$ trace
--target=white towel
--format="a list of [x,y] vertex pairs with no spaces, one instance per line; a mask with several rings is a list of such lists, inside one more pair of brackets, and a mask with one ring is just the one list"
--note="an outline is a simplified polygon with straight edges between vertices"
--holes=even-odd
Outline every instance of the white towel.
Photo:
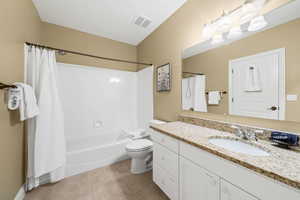
[[194,96],[194,111],[205,112],[207,112],[207,106],[205,90],[206,90],[206,76],[204,75],[198,75],[194,77],[195,79],[194,83],[195,83],[194,91],[195,89]]
[[247,69],[246,85],[245,88],[246,93],[247,92],[257,92],[262,90],[261,86],[260,75],[259,68],[255,66],[252,66]]
[[21,90],[20,95],[20,104],[19,108],[20,116],[20,120],[23,121],[34,117],[38,115],[39,114],[39,110],[34,92],[31,86],[28,85],[23,83],[16,83],[13,85],[16,85]]
[[206,78],[205,80],[205,75],[198,75],[196,76],[182,79],[182,109],[185,110],[189,110],[193,109],[195,111],[203,112],[207,112],[207,105],[205,93],[205,84]]
[[219,105],[221,98],[220,91],[210,91],[208,95],[208,103],[211,105]]
[[194,85],[195,87],[194,81],[195,81],[194,77],[190,77],[188,78],[183,78],[182,81],[182,109],[185,110],[189,110],[193,108],[194,102]]

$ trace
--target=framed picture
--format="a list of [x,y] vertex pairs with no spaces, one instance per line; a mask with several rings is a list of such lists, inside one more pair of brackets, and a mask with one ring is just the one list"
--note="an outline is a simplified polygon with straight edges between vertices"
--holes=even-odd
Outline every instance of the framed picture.
[[171,89],[171,68],[170,63],[167,63],[167,64],[157,67],[157,91],[159,92],[170,91]]

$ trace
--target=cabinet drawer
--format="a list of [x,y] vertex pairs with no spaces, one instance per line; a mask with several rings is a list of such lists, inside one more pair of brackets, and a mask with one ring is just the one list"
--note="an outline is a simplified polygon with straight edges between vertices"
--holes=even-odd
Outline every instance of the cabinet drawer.
[[179,145],[179,141],[176,139],[166,135],[154,130],[152,130],[151,133],[151,137],[153,141],[158,143],[164,146],[170,150],[176,153],[178,153]]
[[178,184],[173,182],[171,175],[165,170],[161,168],[158,166],[153,166],[153,180],[168,197],[172,200],[178,200]]
[[251,195],[247,193],[235,186],[231,184],[224,180],[221,180],[221,195],[220,193],[221,200],[258,200],[258,199]]
[[165,147],[155,142],[154,141],[153,156],[153,165],[156,165],[168,172],[173,178],[174,179],[173,182],[178,183],[178,172],[179,172],[178,168],[179,162],[179,155],[169,150]]

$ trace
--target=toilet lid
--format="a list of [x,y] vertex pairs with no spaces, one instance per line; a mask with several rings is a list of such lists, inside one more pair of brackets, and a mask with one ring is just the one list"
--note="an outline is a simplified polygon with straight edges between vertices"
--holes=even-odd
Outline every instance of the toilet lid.
[[139,139],[141,140],[136,140],[130,143],[126,146],[126,149],[134,151],[139,150],[143,150],[151,148],[153,146],[153,142],[149,140],[145,139]]

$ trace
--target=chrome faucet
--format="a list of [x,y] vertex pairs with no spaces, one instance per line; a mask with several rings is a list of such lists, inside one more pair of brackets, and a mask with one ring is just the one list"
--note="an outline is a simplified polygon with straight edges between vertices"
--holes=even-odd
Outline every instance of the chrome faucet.
[[235,135],[238,137],[243,138],[241,139],[249,140],[249,134],[247,133],[247,129],[246,131],[243,127],[234,125],[230,127],[236,129]]
[[235,135],[238,137],[239,137],[245,140],[253,140],[258,141],[257,136],[257,134],[261,134],[265,131],[261,130],[252,130],[254,131],[247,129],[246,129],[240,126],[234,125],[230,127],[236,129]]

